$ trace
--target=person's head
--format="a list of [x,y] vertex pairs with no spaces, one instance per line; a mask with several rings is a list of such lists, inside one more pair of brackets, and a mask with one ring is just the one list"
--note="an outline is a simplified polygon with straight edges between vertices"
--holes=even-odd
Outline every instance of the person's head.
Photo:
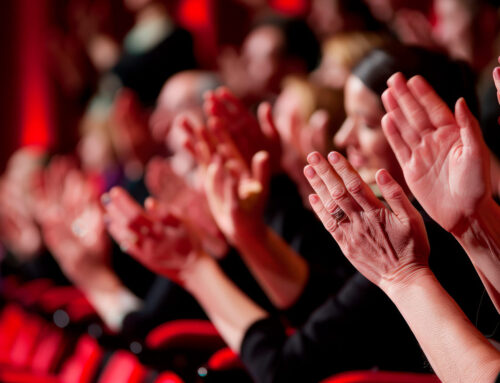
[[434,36],[438,43],[445,47],[450,54],[455,58],[464,60],[470,63],[475,70],[481,70],[491,60],[493,53],[494,41],[499,28],[498,15],[497,9],[492,5],[485,1],[477,0],[437,0],[433,3],[437,22],[434,31]]
[[361,58],[374,48],[381,46],[389,41],[389,37],[387,34],[378,32],[365,32],[357,31],[355,32],[349,32],[339,33],[328,39],[322,45],[322,57],[320,65],[314,73],[314,78],[323,85],[336,89],[343,89],[343,88],[352,68],[356,65]]
[[[302,152],[306,149],[318,150],[324,154],[332,148],[331,138],[341,125],[345,116],[343,105],[343,95],[341,91],[319,86],[302,77],[296,76],[288,76],[283,83],[283,88],[274,105],[273,109],[276,125],[284,144],[290,146],[303,157],[304,162],[308,152]],[[325,124],[324,129],[315,129],[320,124]],[[318,120],[316,126],[314,119]],[[321,137],[316,136],[321,133]]]
[[173,142],[178,135],[177,132],[169,134],[173,126],[174,120],[181,114],[187,114],[197,122],[202,123],[203,115],[202,104],[203,106],[203,96],[206,91],[215,89],[222,84],[219,79],[213,72],[197,71],[184,71],[172,76],[164,85],[157,100],[155,109],[150,119],[149,124],[152,135],[155,140],[160,143],[165,143],[168,137],[168,144],[173,151],[178,145]]
[[423,76],[452,110],[456,101],[461,97],[465,98],[471,110],[477,115],[477,103],[472,72],[465,63],[453,61],[441,54],[414,47],[406,47],[398,45],[393,45],[383,49],[376,49],[369,53],[354,69],[347,81],[345,89],[345,106],[347,117],[342,127],[333,138],[336,146],[346,151],[348,159],[367,183],[373,185],[376,171],[381,168],[387,169],[401,184],[405,185],[401,169],[383,133],[381,126],[381,120],[384,114],[384,110],[380,97],[387,87],[386,82],[393,73],[402,72],[407,79],[418,74]]
[[320,49],[319,44],[314,34],[304,21],[296,19],[283,19],[274,18],[261,21],[255,26],[246,38],[242,47],[242,60],[248,75],[248,80],[252,93],[263,95],[267,93],[278,93],[283,78],[289,74],[298,73],[307,73],[311,71],[317,66],[320,55]]
[[342,32],[359,30],[380,30],[383,26],[375,20],[368,7],[363,0],[312,0],[310,10],[308,17],[308,23],[318,36],[322,39],[330,37],[337,33]]

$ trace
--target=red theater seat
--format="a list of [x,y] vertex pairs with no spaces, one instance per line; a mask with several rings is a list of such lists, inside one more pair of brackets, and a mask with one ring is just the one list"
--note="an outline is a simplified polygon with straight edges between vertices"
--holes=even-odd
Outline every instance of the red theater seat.
[[211,349],[215,350],[225,346],[225,344],[218,332],[211,322],[204,320],[175,320],[159,326],[150,332],[146,339],[146,345],[152,349],[163,349],[180,347],[183,348],[202,349],[204,350]]
[[427,374],[422,374],[399,372],[375,371],[353,371],[339,374],[322,381],[322,383],[440,383],[440,381],[435,375]]

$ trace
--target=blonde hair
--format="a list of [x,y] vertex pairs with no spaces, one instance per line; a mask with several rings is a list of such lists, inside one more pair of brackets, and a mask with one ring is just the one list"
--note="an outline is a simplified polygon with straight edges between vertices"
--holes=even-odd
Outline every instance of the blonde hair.
[[323,86],[313,83],[304,77],[292,75],[284,79],[282,85],[282,90],[290,90],[299,95],[301,100],[300,107],[301,115],[307,120],[311,117],[313,113],[319,110],[323,110],[327,112],[329,116],[329,128],[324,139],[327,144],[328,149],[332,149],[332,138],[345,119],[345,113],[343,105],[343,91]]
[[385,34],[374,32],[342,32],[344,33],[339,33],[328,39],[323,43],[322,48],[323,58],[331,58],[350,71],[358,62],[365,55],[374,48],[380,47],[389,41],[389,36]]

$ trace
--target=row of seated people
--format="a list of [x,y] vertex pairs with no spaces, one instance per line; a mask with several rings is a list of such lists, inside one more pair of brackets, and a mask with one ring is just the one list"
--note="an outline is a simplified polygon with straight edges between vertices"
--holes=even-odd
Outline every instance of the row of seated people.
[[[438,53],[394,43],[388,34],[352,34],[350,42],[355,57],[348,60],[340,87],[344,89],[345,121],[338,94],[313,85],[301,77],[288,78],[274,104],[254,102],[273,98],[285,74],[305,72],[313,68],[312,36],[301,22],[274,22],[256,27],[242,50],[248,68],[263,68],[251,60],[263,42],[272,70],[257,70],[246,89],[233,86],[240,98],[219,84],[231,82],[220,73],[193,71],[171,76],[156,98],[148,132],[146,114],[137,101],[145,96],[125,89],[116,95],[101,95],[91,106],[80,147],[81,166],[67,158],[53,158],[46,167],[44,152],[22,152],[3,178],[4,214],[19,221],[3,220],[2,232],[14,234],[4,242],[19,255],[22,243],[38,250],[42,242],[50,254],[17,266],[13,274],[38,275],[53,256],[58,265],[41,273],[79,288],[103,324],[112,350],[162,345],[162,335],[175,336],[187,327],[152,330],[160,324],[173,325],[180,319],[205,320],[187,328],[193,346],[186,367],[177,355],[140,353],[141,361],[159,372],[171,369],[187,382],[200,378],[199,365],[210,360],[209,367],[228,365],[255,382],[318,381],[339,373],[331,381],[436,381],[435,375],[399,375],[396,371],[430,373],[421,349],[442,381],[492,381],[498,372],[498,353],[468,321],[476,322],[484,333],[497,340],[498,270],[497,206],[491,196],[498,195],[499,173],[490,155],[477,131],[477,124],[462,100],[458,102],[454,116],[450,111],[461,96],[475,116],[479,117],[473,76],[467,66]],[[85,306],[68,304],[69,317],[83,315]],[[343,375],[346,371],[375,369],[394,371],[390,375],[369,372]],[[344,152],[353,168],[336,152],[323,159],[333,149]],[[102,363],[96,376],[107,374],[107,363]],[[151,88],[160,88],[163,81],[152,79]],[[291,42],[298,36],[305,39],[296,47]],[[411,206],[401,190],[412,199],[418,213]],[[142,73],[131,71],[143,86]],[[422,75],[407,82],[397,71],[408,77]],[[209,348],[200,351],[206,336]],[[231,351],[221,349],[221,338]],[[125,84],[127,75],[116,72]],[[163,156],[151,160],[153,152]]]

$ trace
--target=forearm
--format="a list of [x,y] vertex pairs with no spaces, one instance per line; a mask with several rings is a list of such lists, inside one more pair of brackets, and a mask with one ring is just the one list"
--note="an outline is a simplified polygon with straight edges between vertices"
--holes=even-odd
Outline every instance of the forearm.
[[242,258],[269,298],[276,307],[280,309],[287,309],[297,300],[306,285],[309,274],[309,267],[306,261],[298,254],[277,234],[267,226],[263,226],[258,233],[247,236],[246,238],[236,242],[236,246],[240,252]]
[[241,345],[245,332],[254,322],[269,315],[251,300],[232,283],[222,271],[214,260],[210,257],[206,255],[202,255],[191,265],[180,274],[185,288],[195,297],[218,330],[221,335],[231,349],[238,353],[240,352]]
[[488,203],[477,212],[474,216],[469,219],[468,227],[466,231],[462,233],[453,233],[467,253],[483,282],[496,308],[500,313],[500,207],[491,199]]
[[134,311],[139,310],[142,306],[142,301],[123,285],[114,272],[107,268],[103,267],[93,271],[91,276],[86,278],[84,277],[77,278],[74,282],[77,287],[81,289],[84,294],[106,325],[113,331],[120,331],[125,316]]
[[493,382],[500,370],[500,354],[482,335],[470,322],[458,306],[442,287],[429,269],[422,269],[403,284],[387,287],[383,289],[396,305],[410,327],[436,373],[443,382],[478,382]]

